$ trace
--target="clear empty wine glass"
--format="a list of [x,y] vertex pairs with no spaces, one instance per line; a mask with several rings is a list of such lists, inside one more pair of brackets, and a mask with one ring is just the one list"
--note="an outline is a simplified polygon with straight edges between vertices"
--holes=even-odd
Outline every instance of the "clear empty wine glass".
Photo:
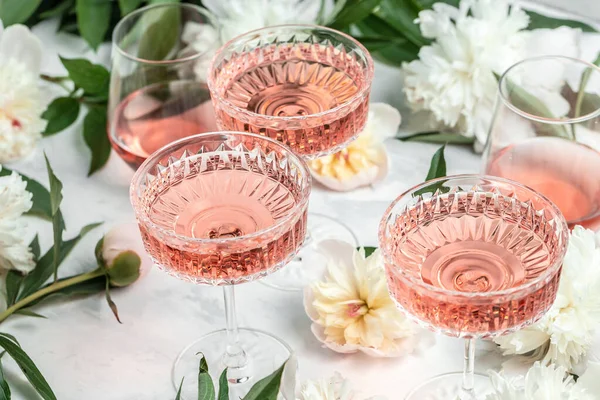
[[[247,131],[270,137],[287,145],[297,154],[309,160],[341,150],[361,132],[366,122],[373,69],[373,62],[367,50],[353,38],[345,34],[328,28],[309,25],[285,25],[259,29],[234,38],[222,47],[212,61],[208,82],[216,114],[219,129]],[[323,263],[316,260],[316,245],[302,250],[300,257],[312,261],[303,263],[298,259],[264,282],[276,287],[289,290],[300,290],[308,283],[321,275]],[[342,223],[326,216],[311,213],[309,217],[309,242],[315,244],[326,239],[340,239],[357,244],[354,234]]]
[[135,169],[152,153],[170,142],[192,135],[216,130],[215,116],[206,82],[209,61],[220,44],[218,24],[207,10],[191,4],[169,3],[148,6],[128,14],[117,25],[113,33],[112,64],[110,85],[108,134],[113,148],[122,159]]
[[587,62],[562,56],[543,56],[524,60],[509,68],[500,79],[498,99],[485,152],[484,163],[485,173],[519,181],[544,194],[560,208],[570,226],[579,225],[596,230],[600,229],[600,68]]
[[178,386],[184,376],[183,397],[188,400],[197,398],[198,353],[203,353],[214,372],[227,367],[231,398],[241,398],[256,381],[272,373],[290,357],[290,347],[271,334],[256,329],[238,328],[234,302],[234,285],[262,278],[282,267],[292,259],[304,241],[306,228],[306,217],[311,178],[305,162],[280,143],[272,139],[252,134],[235,132],[219,132],[202,134],[179,140],[155,152],[142,164],[133,177],[130,195],[146,250],[160,268],[181,279],[199,284],[223,286],[225,305],[226,329],[207,334],[185,348],[176,361],[173,371],[173,381]]
[[384,260],[390,294],[400,308],[422,325],[436,332],[465,339],[465,363],[463,372],[445,374],[426,381],[407,395],[409,400],[484,399],[489,387],[489,378],[474,373],[475,342],[476,338],[491,338],[515,331],[535,322],[547,312],[555,300],[563,260],[568,242],[568,226],[559,209],[544,196],[521,184],[501,178],[471,175],[457,175],[433,180],[410,189],[395,200],[387,210],[380,224],[379,241]]

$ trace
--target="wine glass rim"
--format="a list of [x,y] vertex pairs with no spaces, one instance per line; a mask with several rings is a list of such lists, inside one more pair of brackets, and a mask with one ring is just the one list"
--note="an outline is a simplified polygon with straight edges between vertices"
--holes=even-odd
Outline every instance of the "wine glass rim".
[[[275,121],[298,121],[335,114],[362,98],[369,92],[374,74],[374,63],[369,51],[355,38],[343,32],[330,28],[313,24],[280,24],[261,28],[246,32],[231,39],[221,46],[214,55],[210,63],[207,82],[209,89],[214,100],[224,104],[227,108],[235,110],[238,113],[246,115],[251,117],[258,116],[265,119]],[[217,91],[216,86],[213,80],[213,72],[215,64],[223,52],[225,50],[233,44],[244,39],[249,39],[253,36],[262,32],[273,31],[284,28],[301,29],[316,29],[331,32],[348,40],[354,44],[364,55],[367,65],[365,77],[366,84],[349,99],[333,108],[317,113],[298,116],[273,116],[256,113],[235,105],[224,97]]]
[[519,115],[529,120],[554,125],[564,125],[585,122],[596,117],[600,116],[600,107],[589,113],[578,117],[560,118],[551,118],[534,115],[523,110],[513,104],[508,97],[508,95],[503,88],[503,83],[515,69],[525,64],[546,60],[559,60],[577,63],[585,66],[600,73],[600,67],[587,61],[573,57],[558,55],[545,55],[526,58],[510,66],[500,77],[498,81],[498,91],[504,105]]
[[[405,272],[403,268],[397,268],[405,279],[409,281],[411,285],[422,287],[429,291],[437,294],[462,298],[483,298],[509,295],[525,291],[531,287],[550,279],[561,266],[568,246],[569,231],[567,223],[563,215],[557,206],[545,196],[528,186],[512,180],[494,176],[474,174],[459,174],[434,179],[418,184],[407,190],[396,198],[386,210],[380,222],[378,235],[379,243],[383,242],[388,219],[392,212],[399,202],[419,190],[437,183],[441,183],[448,180],[469,179],[473,179],[473,185],[476,185],[475,180],[480,181],[488,181],[508,184],[528,191],[535,195],[548,204],[550,209],[559,219],[563,242],[561,248],[557,250],[557,256],[555,262],[551,265],[539,276],[523,284],[506,289],[487,292],[464,292],[442,288],[426,283]],[[386,246],[382,246],[380,250],[385,263],[396,264],[387,260],[392,260],[392,255]]]
[[[140,8],[128,14],[119,20],[114,29],[112,35],[112,46],[124,57],[141,64],[158,65],[173,65],[196,60],[211,52],[213,45],[217,45],[220,41],[221,27],[216,17],[208,10],[195,4],[174,2],[151,4]],[[190,9],[195,11],[207,18],[211,23],[217,34],[215,39],[205,51],[195,52],[191,55],[170,60],[151,60],[135,56],[124,49],[119,44],[117,38],[117,34],[125,23],[135,16],[139,16],[150,10],[159,8],[167,8]]]
[[[298,210],[302,210],[308,202],[311,189],[311,183],[312,179],[306,162],[282,143],[278,141],[265,136],[245,132],[233,131],[217,131],[198,134],[180,139],[164,146],[149,156],[135,172],[130,184],[130,201],[139,224],[143,223],[151,229],[171,238],[180,240],[188,244],[229,244],[241,242],[268,234],[289,223],[299,215]],[[278,222],[263,229],[242,236],[222,238],[195,238],[179,234],[172,229],[163,228],[151,220],[147,212],[140,210],[140,187],[144,181],[144,177],[150,168],[155,165],[156,161],[177,149],[194,142],[212,137],[225,137],[247,137],[261,140],[275,146],[300,169],[306,180],[304,186],[301,191],[300,200],[288,214]]]

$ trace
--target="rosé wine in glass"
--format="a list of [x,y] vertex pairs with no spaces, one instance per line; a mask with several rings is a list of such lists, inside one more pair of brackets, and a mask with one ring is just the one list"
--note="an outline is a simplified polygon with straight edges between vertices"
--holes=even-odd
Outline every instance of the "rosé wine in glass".
[[168,83],[151,85],[132,93],[121,102],[114,111],[112,125],[110,129],[109,136],[113,149],[120,155],[122,159],[135,169],[151,154],[165,145],[185,137],[217,130],[214,111],[207,88],[198,82],[181,80]]
[[483,158],[483,170],[485,174],[502,177],[520,182],[545,195],[558,206],[572,229],[577,224],[593,230],[600,230],[600,106],[597,93],[600,80],[600,67],[585,61],[563,56],[542,56],[525,59],[512,66],[500,77],[498,95]]
[[[217,126],[221,129],[245,131],[272,138],[285,144],[301,157],[311,159],[327,155],[342,149],[362,131],[366,123],[370,91],[374,68],[369,52],[352,37],[329,28],[310,25],[281,25],[252,31],[231,40],[220,49],[212,61],[208,82],[216,114]],[[326,239],[339,239],[358,245],[356,237],[346,225],[328,216],[311,213],[308,219],[308,244],[297,258],[285,268],[262,282],[277,288],[287,290],[300,290],[322,274],[325,261],[315,245]]]
[[544,194],[557,205],[562,212],[572,228],[577,224],[593,230],[600,230],[600,153],[584,144],[551,137],[539,137],[505,147],[496,153],[486,166],[486,173],[490,175],[499,176],[520,182]]
[[458,175],[426,182],[404,193],[389,207],[381,222],[379,238],[385,265],[390,293],[400,308],[420,323],[431,329],[448,335],[467,339],[465,349],[465,372],[460,374],[447,374],[433,379],[414,390],[408,398],[412,400],[421,399],[427,394],[432,400],[451,398],[474,399],[483,394],[486,378],[479,378],[473,373],[474,357],[474,339],[494,337],[514,331],[535,322],[547,312],[555,300],[562,264],[568,241],[568,226],[558,208],[545,197],[522,185],[505,179],[470,175]]
[[184,349],[173,368],[173,381],[177,387],[184,376],[183,399],[197,398],[197,384],[198,352],[204,354],[211,367],[220,370],[227,367],[231,396],[241,398],[257,380],[269,375],[289,358],[291,350],[284,342],[266,332],[237,326],[234,301],[234,285],[258,279],[279,269],[293,258],[304,241],[310,182],[310,175],[305,162],[280,143],[269,138],[241,132],[218,132],[192,136],[167,145],[151,155],[134,174],[131,187],[131,198],[146,250],[160,268],[179,278],[197,283],[223,286],[227,329],[207,334]]

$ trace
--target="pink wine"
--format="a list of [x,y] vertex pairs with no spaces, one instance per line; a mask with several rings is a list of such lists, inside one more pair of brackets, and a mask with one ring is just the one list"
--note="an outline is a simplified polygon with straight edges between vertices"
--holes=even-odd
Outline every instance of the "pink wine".
[[[218,91],[233,107],[217,103],[217,122],[222,129],[253,132],[271,137],[290,146],[295,153],[308,157],[316,157],[341,148],[362,131],[366,121],[368,106],[368,93],[356,101],[358,92],[368,83],[364,82],[363,71],[355,58],[332,47],[302,43],[287,47],[267,48],[261,50],[259,57],[257,53],[240,55],[239,59],[233,58],[224,66],[216,82]],[[268,117],[304,117],[294,120],[274,120]],[[244,115],[235,108],[249,111],[258,115],[252,116]],[[325,116],[319,114],[337,108],[337,112]]]
[[[391,239],[394,243],[393,265],[386,266],[390,291],[393,297],[407,312],[435,329],[454,336],[471,337],[488,337],[514,330],[540,318],[553,303],[558,286],[560,267],[550,278],[527,290],[521,290],[511,294],[492,293],[518,288],[539,277],[553,264],[551,250],[555,239],[545,237],[537,233],[543,221],[532,220],[531,214],[524,209],[521,216],[507,215],[494,206],[486,205],[484,200],[478,205],[472,194],[461,193],[462,199],[451,199],[452,195],[442,195],[427,199],[397,218],[391,229]],[[429,285],[431,289],[408,282],[404,276]],[[435,292],[435,287],[457,293]],[[506,205],[511,202],[505,198]]]
[[545,195],[557,205],[569,223],[571,228],[575,225],[581,225],[594,230],[600,229],[600,153],[582,144],[558,138],[545,137],[532,139],[518,144],[509,146],[496,153],[487,165],[486,173],[514,180],[527,185]]
[[165,84],[158,84],[147,87],[132,93],[119,104],[112,115],[109,138],[115,151],[133,168],[137,169],[148,156],[162,147],[172,142],[194,134],[217,131],[214,113],[208,89],[198,82],[190,81],[176,81]]
[[[294,195],[284,184],[265,175],[245,170],[223,169],[189,175],[168,186],[147,189],[148,195],[154,197],[148,200],[150,204],[149,219],[162,228],[188,238],[205,239],[225,239],[250,235],[269,228],[277,224],[297,209]],[[187,244],[177,248],[163,244],[153,233],[141,226],[142,234],[151,256],[171,272],[189,279],[216,284],[223,284],[236,282],[269,272],[275,267],[283,265],[303,242],[305,234],[306,207],[293,224],[276,229],[266,234],[236,243],[219,244],[212,243],[195,246]],[[157,185],[165,184],[158,179]]]

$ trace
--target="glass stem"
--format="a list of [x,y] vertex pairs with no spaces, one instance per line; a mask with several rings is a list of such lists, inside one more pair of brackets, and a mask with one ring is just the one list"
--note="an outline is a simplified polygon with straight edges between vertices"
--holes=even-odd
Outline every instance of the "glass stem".
[[247,363],[247,355],[239,343],[239,337],[237,317],[235,305],[234,285],[228,285],[223,287],[226,319],[227,342],[226,351],[224,358],[224,363],[227,368],[243,368]]
[[474,383],[474,372],[475,350],[475,339],[466,339],[465,344],[464,363],[463,376],[460,400],[475,400]]

